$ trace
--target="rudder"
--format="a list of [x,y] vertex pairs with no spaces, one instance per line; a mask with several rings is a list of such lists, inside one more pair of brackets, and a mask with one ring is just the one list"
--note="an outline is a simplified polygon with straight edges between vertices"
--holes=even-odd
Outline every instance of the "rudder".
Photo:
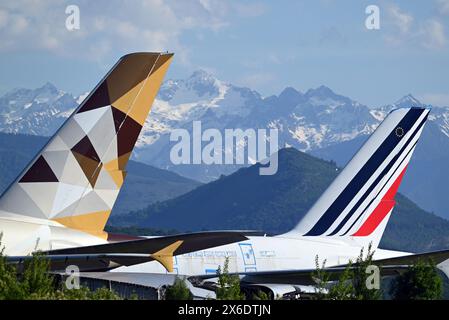
[[340,240],[359,245],[366,245],[372,242],[373,248],[377,247],[395,204],[394,197],[399,186],[422,130],[430,110],[425,108],[402,108],[394,110],[389,114],[312,207],[294,229],[285,235],[292,236],[319,237]]

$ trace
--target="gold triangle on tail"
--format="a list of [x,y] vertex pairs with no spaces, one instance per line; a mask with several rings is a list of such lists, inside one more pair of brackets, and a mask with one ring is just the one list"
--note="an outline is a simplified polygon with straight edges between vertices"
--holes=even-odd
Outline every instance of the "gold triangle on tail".
[[106,211],[99,211],[86,214],[75,215],[71,216],[63,217],[56,217],[51,219],[69,228],[79,230],[104,239],[107,239],[107,233],[103,231],[111,212],[110,209]]
[[151,257],[160,263],[169,272],[173,272],[173,254],[183,242],[183,240],[179,240],[175,242],[164,248],[160,250],[155,253],[151,254]]

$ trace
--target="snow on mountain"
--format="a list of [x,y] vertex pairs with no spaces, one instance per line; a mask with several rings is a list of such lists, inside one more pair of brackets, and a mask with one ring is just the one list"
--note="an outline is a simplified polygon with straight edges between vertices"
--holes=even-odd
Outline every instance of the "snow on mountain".
[[33,90],[27,89],[15,89],[7,93],[0,98],[0,127],[2,132],[19,133],[23,133],[39,135],[52,135],[62,123],[74,110],[77,106],[76,98],[69,94],[57,89],[53,84],[47,82],[41,87]]
[[[186,176],[204,181],[213,179],[236,170],[240,166],[234,165],[229,166],[217,165],[174,166],[169,159],[170,150],[174,143],[169,140],[171,130],[178,128],[184,128],[192,132],[192,121],[201,120],[202,129],[215,128],[224,133],[225,129],[254,129],[275,128],[279,129],[279,146],[292,146],[303,151],[311,151],[353,139],[361,135],[370,134],[391,109],[412,106],[423,106],[420,102],[410,94],[390,105],[374,108],[370,108],[351,99],[336,93],[326,86],[310,89],[303,93],[291,87],[286,88],[278,95],[263,97],[257,92],[248,88],[238,87],[218,79],[202,70],[194,72],[188,79],[167,80],[162,86],[152,108],[151,115],[146,121],[138,141],[134,157],[141,161],[166,169],[170,169]],[[53,85],[49,83],[35,90],[23,89],[15,89],[0,98],[0,131],[26,133],[40,135],[51,135],[89,93],[75,97],[59,90]],[[430,120],[435,121],[445,135],[449,136],[449,108],[434,108]]]

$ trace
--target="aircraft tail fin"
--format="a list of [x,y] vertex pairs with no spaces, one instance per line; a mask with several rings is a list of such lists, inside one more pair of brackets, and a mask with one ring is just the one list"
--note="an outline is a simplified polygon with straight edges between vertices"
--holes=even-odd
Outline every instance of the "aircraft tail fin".
[[372,242],[373,249],[377,248],[395,204],[394,198],[411,157],[422,131],[430,110],[426,108],[413,108],[394,109],[384,120],[307,213],[295,228],[285,235],[292,236],[318,237],[348,242],[352,244],[365,246]]
[[160,53],[134,53],[122,57],[61,127],[42,150],[4,193],[0,199],[0,216],[5,214],[52,220],[68,227],[104,237],[103,231],[126,175],[125,168],[143,125],[158,91],[173,55]]

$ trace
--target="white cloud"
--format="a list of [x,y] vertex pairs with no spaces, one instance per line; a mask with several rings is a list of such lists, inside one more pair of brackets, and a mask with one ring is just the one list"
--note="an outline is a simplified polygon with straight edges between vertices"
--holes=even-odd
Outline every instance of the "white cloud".
[[182,33],[191,29],[218,30],[226,27],[232,14],[240,10],[241,15],[261,14],[263,10],[255,4],[247,7],[233,1],[205,0],[139,0],[131,1],[109,0],[106,7],[102,1],[76,0],[80,10],[80,30],[69,31],[65,27],[65,21],[67,17],[65,10],[68,5],[73,4],[71,0],[17,0],[0,2],[0,51],[45,50],[60,54],[73,55],[95,59],[101,59],[101,55],[112,54],[116,55],[132,51],[153,51],[166,50],[179,52],[178,61],[186,60],[185,56],[187,51],[180,40]]
[[440,22],[436,20],[431,19],[426,21],[421,30],[423,41],[424,46],[431,48],[439,48],[444,47],[447,42],[444,27],[444,25]]
[[[395,28],[390,28],[384,38],[388,43],[396,46],[403,45],[418,45],[430,49],[438,49],[444,47],[447,42],[444,24],[434,17],[423,20],[418,20],[415,24],[415,19],[412,14],[401,10],[397,5],[390,5],[388,8],[388,22]],[[446,2],[449,4],[449,0],[442,0],[441,3]]]
[[437,0],[437,3],[440,13],[445,14],[449,14],[449,0]]
[[401,11],[401,9],[396,5],[392,5],[388,7],[388,13],[390,16],[392,21],[398,28],[401,33],[408,33],[410,30],[412,26],[414,18],[411,14]]

